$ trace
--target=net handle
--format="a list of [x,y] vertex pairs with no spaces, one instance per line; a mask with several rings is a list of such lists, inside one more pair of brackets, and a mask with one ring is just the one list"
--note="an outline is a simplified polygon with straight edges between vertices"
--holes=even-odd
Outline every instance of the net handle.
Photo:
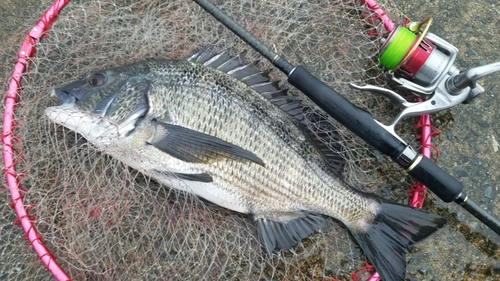
[[12,199],[11,207],[14,208],[17,215],[17,221],[21,226],[25,234],[25,239],[27,239],[45,266],[56,279],[61,281],[72,280],[56,261],[54,256],[44,243],[40,234],[36,229],[34,223],[34,217],[30,215],[23,201],[23,195],[24,189],[21,184],[16,169],[14,143],[18,140],[14,134],[15,126],[15,110],[19,97],[22,92],[22,84],[23,76],[29,68],[30,61],[34,56],[36,52],[36,45],[46,31],[50,29],[52,25],[57,19],[60,12],[71,0],[55,0],[51,6],[42,16],[36,25],[33,26],[26,36],[18,54],[8,86],[4,102],[4,107],[2,137],[2,144],[5,180]]

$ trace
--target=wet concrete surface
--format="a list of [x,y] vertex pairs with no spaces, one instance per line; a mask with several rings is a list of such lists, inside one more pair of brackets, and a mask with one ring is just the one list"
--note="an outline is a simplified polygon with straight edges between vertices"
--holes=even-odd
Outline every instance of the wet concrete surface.
[[[500,156],[500,112],[496,109],[500,108],[500,74],[495,74],[480,80],[481,85],[486,89],[485,93],[471,104],[459,106],[433,116],[433,125],[443,132],[433,140],[440,152],[439,165],[465,184],[465,190],[473,200],[495,216],[500,217]],[[409,280],[500,280],[500,237],[494,233],[462,209],[454,204],[444,204],[437,199],[428,201],[426,208],[449,217],[450,225],[431,238],[416,246],[413,250],[414,254],[409,261],[408,272]],[[441,0],[416,0],[411,2],[395,0],[405,10],[412,20],[420,20],[430,16],[435,19],[431,31],[453,44],[460,50],[456,65],[462,69],[485,64],[500,60],[500,3],[495,0],[468,1],[458,0],[447,1]],[[32,18],[33,13],[38,14],[46,7],[40,7],[37,1],[22,1],[4,0],[0,6],[0,42],[20,42],[26,31],[19,31],[19,25],[29,26],[33,23],[23,22],[27,18]],[[5,48],[1,50],[0,70],[5,83],[12,65],[15,54]]]
[[[498,166],[500,162],[500,153],[498,143],[500,137],[499,108],[500,72],[484,78],[478,82],[487,90],[471,104],[460,105],[432,117],[433,123],[443,133],[433,140],[440,152],[439,165],[462,182],[469,197],[490,213],[500,218],[500,170]],[[417,254],[409,262],[409,275],[419,280],[500,280],[499,236],[490,230],[460,207],[453,203],[447,204],[437,199],[426,207],[446,215],[450,218],[450,227],[423,243],[434,245]],[[410,2],[396,1],[400,6],[405,8],[409,17],[416,22],[430,16],[435,20],[430,30],[460,49],[456,64],[461,69],[483,65],[500,60],[500,3],[495,0],[467,1],[456,0],[450,1],[440,1],[419,0]],[[418,263],[418,256],[430,257],[436,264],[427,265]]]

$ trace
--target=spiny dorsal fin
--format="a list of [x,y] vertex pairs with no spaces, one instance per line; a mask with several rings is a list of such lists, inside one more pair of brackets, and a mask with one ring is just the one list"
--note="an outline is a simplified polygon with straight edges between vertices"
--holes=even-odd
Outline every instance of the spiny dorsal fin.
[[204,64],[206,65],[216,69],[224,63],[230,59],[229,51],[227,48],[226,50],[219,54],[220,55],[215,55]]
[[267,73],[262,71],[257,67],[256,62],[252,63],[247,63],[245,59],[246,52],[243,52],[235,56],[231,56],[229,51],[227,49],[220,53],[215,53],[213,50],[214,44],[210,44],[210,45],[202,49],[188,58],[187,61],[198,63],[218,70],[222,72],[226,73],[250,86],[259,93],[272,92],[282,90],[279,86],[279,82],[271,82]]
[[[215,44],[211,44],[187,58],[188,61],[198,63],[221,71],[243,82],[298,121],[304,129],[303,130],[310,138],[314,145],[323,156],[326,164],[332,172],[339,176],[343,173],[347,154],[338,134],[338,129],[325,118],[316,113],[310,108],[303,105],[301,100],[297,97],[289,94],[287,89],[281,88],[278,81],[271,81],[269,77],[269,71],[265,72],[261,71],[257,65],[258,61],[253,63],[247,63],[245,59],[246,51],[232,57],[228,49],[216,54],[213,50]],[[325,144],[322,140],[330,140],[330,145]],[[310,124],[314,124],[314,128],[311,128]]]

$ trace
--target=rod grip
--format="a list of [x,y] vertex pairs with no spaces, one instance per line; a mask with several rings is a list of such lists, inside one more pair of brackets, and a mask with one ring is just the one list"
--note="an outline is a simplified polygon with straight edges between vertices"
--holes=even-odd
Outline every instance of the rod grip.
[[375,120],[370,113],[354,105],[329,86],[312,75],[308,70],[301,66],[297,66],[292,71],[288,77],[289,83],[301,91],[328,114],[376,149],[393,159],[397,159],[403,152],[406,147],[405,143],[401,141],[390,133],[377,122]]
[[443,201],[448,203],[454,201],[459,197],[463,190],[463,184],[443,170],[430,159],[422,155],[419,155],[412,166],[407,170],[410,175],[426,186]]

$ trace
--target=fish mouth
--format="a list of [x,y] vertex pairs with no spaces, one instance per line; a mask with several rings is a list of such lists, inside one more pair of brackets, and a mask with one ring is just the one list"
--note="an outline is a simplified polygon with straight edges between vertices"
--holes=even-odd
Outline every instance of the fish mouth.
[[61,103],[61,105],[65,105],[74,104],[76,100],[74,96],[71,94],[58,88],[53,88],[51,92],[50,96],[53,97],[57,98]]

